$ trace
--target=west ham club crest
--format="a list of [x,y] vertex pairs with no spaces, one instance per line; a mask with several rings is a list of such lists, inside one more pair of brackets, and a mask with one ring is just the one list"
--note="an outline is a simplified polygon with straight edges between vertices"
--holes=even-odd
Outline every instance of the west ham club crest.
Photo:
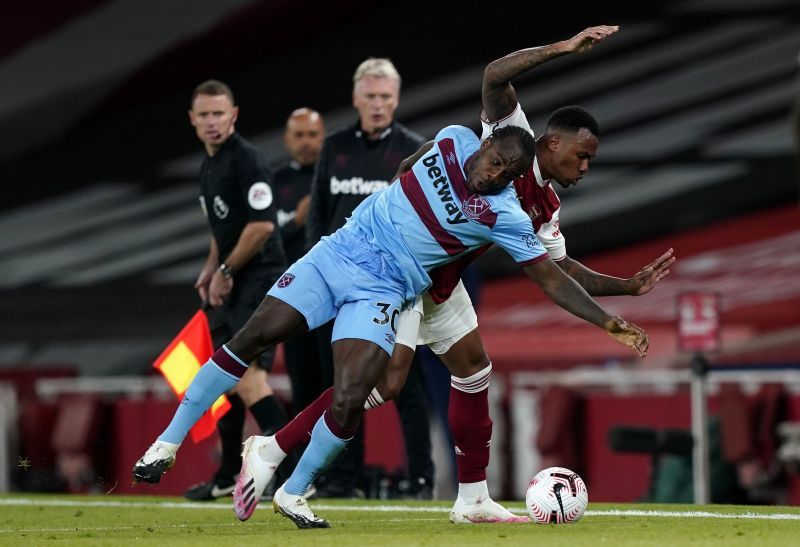
[[489,209],[489,203],[482,195],[474,194],[462,205],[462,210],[467,217],[474,220],[479,218],[483,212]]
[[290,273],[285,273],[280,279],[277,283],[278,288],[285,288],[289,286],[293,281],[296,276]]

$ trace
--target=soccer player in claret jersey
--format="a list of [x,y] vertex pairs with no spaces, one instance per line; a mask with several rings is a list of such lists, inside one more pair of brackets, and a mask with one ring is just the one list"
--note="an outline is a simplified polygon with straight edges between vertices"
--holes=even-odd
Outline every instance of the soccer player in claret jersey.
[[[396,344],[387,370],[364,404],[367,410],[393,398],[402,386],[409,363],[417,344],[428,344],[452,372],[449,416],[450,428],[455,442],[459,484],[459,493],[449,518],[455,523],[526,522],[528,518],[515,515],[490,499],[486,478],[492,422],[489,416],[487,397],[491,363],[483,348],[477,329],[477,318],[459,277],[460,271],[480,253],[474,253],[431,272],[433,286],[414,308],[401,313]],[[644,294],[669,272],[668,268],[674,261],[670,250],[628,280],[618,279],[593,272],[566,255],[565,240],[559,229],[559,199],[549,184],[553,179],[566,188],[585,174],[597,148],[598,124],[584,110],[575,107],[560,110],[552,116],[545,135],[537,144],[537,157],[522,176],[513,182],[524,211],[529,214],[537,235],[553,259],[591,294]],[[509,80],[560,54],[586,51],[595,43],[616,32],[617,27],[592,27],[569,40],[512,54],[490,64],[486,70],[482,92],[485,112],[482,118],[485,139],[494,128],[505,125],[517,125],[531,131]],[[286,452],[305,443],[315,423],[332,402],[332,392],[330,388],[273,437],[251,437],[245,445],[244,461],[238,486],[234,493],[235,511],[241,520],[249,519],[259,499],[255,495],[272,476],[272,469],[281,462]]]

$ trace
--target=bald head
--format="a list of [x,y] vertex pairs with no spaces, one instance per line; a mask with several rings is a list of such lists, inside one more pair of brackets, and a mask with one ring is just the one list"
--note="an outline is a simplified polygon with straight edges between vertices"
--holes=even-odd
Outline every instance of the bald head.
[[314,164],[319,155],[324,137],[324,124],[321,116],[317,111],[303,107],[293,111],[287,119],[284,137],[285,145],[293,160],[304,166]]

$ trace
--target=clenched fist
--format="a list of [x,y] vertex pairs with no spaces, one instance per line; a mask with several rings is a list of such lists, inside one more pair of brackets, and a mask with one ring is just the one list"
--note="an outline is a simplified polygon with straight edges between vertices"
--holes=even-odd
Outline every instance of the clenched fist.
[[605,329],[612,338],[621,343],[636,350],[641,358],[646,355],[649,345],[649,341],[646,332],[634,324],[627,322],[620,317],[614,316],[604,325]]

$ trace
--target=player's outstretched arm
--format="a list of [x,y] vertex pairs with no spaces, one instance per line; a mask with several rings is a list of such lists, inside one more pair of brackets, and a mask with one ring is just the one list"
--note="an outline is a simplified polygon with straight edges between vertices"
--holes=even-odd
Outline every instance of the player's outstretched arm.
[[669,249],[658,258],[643,268],[636,274],[629,278],[619,278],[602,274],[594,271],[577,261],[572,259],[568,256],[556,262],[562,270],[575,280],[592,296],[604,296],[627,295],[639,296],[648,292],[670,272],[669,268],[677,260],[673,255],[673,249]]
[[519,50],[494,61],[485,68],[482,86],[482,96],[483,108],[489,121],[498,120],[510,114],[513,110],[518,101],[511,80],[539,65],[561,55],[572,53],[581,53],[589,50],[597,43],[615,33],[620,27],[603,25],[588,28],[570,39],[547,45]]
[[649,343],[647,335],[643,330],[619,317],[610,315],[601,308],[575,280],[568,276],[549,258],[538,263],[527,265],[523,269],[528,277],[538,284],[551,300],[574,315],[602,328],[613,338],[624,345],[634,348],[640,356],[645,357]]

